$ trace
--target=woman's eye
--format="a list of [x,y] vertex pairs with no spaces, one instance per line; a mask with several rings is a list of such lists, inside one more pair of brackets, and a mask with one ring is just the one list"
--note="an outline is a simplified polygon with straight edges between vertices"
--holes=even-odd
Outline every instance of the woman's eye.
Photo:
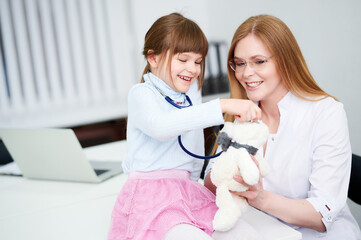
[[177,59],[182,62],[186,62],[186,60],[184,59]]
[[243,62],[235,62],[236,66],[240,66],[241,67],[245,65],[247,63]]
[[258,65],[261,65],[267,61],[263,60],[255,60],[254,63]]
[[198,62],[195,62],[195,64],[199,64],[198,65],[202,63],[202,61]]

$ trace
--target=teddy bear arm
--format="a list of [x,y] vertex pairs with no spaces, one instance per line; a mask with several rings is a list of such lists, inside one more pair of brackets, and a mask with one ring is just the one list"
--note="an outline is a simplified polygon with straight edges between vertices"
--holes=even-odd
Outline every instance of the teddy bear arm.
[[237,160],[240,173],[240,174],[244,180],[247,184],[252,185],[257,184],[259,179],[259,170],[257,166],[247,151],[242,149],[242,151],[239,151],[238,155],[239,155]]
[[269,167],[267,163],[260,152],[259,153],[259,150],[255,156],[256,160],[257,160],[259,165],[259,169],[260,171],[262,176],[264,177],[268,175],[269,171]]

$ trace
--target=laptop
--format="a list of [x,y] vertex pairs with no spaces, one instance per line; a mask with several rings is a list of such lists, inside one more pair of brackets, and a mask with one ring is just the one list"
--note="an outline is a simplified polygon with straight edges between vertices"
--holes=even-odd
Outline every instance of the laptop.
[[122,172],[121,161],[89,161],[86,156],[77,138],[72,129],[41,128],[39,129],[8,129],[0,128],[0,136],[11,156],[21,171],[23,176],[27,178],[34,179],[82,182],[98,183],[103,181]]

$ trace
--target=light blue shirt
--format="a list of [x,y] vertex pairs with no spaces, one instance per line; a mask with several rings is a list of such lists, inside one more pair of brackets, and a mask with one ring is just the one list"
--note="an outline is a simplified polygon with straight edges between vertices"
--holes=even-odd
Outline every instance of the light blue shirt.
[[[136,171],[141,171],[146,172],[160,170],[172,170],[177,169],[190,171],[191,180],[198,180],[204,163],[204,160],[194,158],[185,153],[178,144],[177,136],[181,135],[183,144],[189,151],[199,155],[204,155],[204,142],[203,129],[212,126],[224,124],[219,98],[206,103],[201,104],[201,94],[198,88],[198,81],[193,82],[187,94],[191,100],[194,106],[181,109],[179,109],[167,102],[161,92],[175,101],[179,102],[183,102],[185,98],[185,94],[177,92],[153,74],[150,72],[144,75],[145,83],[141,83],[133,86],[129,92],[128,99],[128,118],[127,133],[128,153],[123,163],[123,169],[125,173]],[[183,104],[179,104],[186,106],[190,104],[187,101]]]

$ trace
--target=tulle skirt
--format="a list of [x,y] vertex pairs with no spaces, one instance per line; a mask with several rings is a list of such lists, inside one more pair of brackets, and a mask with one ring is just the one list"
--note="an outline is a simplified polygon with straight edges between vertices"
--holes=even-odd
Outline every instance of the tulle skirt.
[[215,203],[215,196],[205,187],[197,182],[193,181],[189,179],[189,172],[180,170],[171,170],[169,171],[139,172],[130,173],[127,181],[119,194],[113,210],[110,231],[108,237],[109,240],[120,240],[130,239],[134,240],[143,239],[149,240],[156,239],[161,239],[169,229],[178,224],[184,223],[198,227],[211,236],[213,230],[212,223],[215,213],[218,209]]

